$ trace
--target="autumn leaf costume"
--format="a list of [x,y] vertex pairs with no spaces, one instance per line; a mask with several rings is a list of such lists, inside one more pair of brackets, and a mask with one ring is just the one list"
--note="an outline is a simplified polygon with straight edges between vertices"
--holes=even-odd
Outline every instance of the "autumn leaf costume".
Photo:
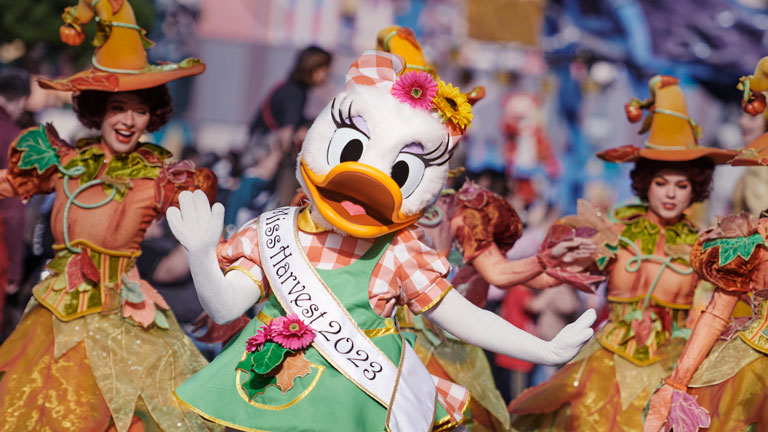
[[[651,209],[643,204],[621,207],[614,212],[615,235],[604,237],[603,246],[609,251],[594,263],[599,271],[607,276],[608,321],[578,356],[555,374],[551,380],[522,393],[509,405],[510,413],[519,415],[513,424],[521,430],[596,431],[636,431],[642,428],[642,411],[661,379],[670,373],[690,330],[685,325],[698,281],[689,263],[689,253],[698,236],[698,226],[685,215],[675,222],[661,226],[649,217]],[[611,162],[635,162],[642,158],[653,161],[688,161],[707,156],[716,163],[723,163],[732,158],[736,152],[697,146],[698,126],[688,117],[683,94],[674,78],[660,75],[650,80],[651,99],[637,104],[651,109],[644,130],[651,129],[645,147],[626,146],[601,152],[598,157]],[[569,217],[550,229],[549,236],[555,239],[562,234],[577,235],[582,226],[606,232],[611,230],[611,223],[597,209],[581,210],[578,218]]]
[[[768,400],[765,385],[768,368],[768,292],[765,285],[768,280],[768,249],[765,213],[759,220],[742,213],[719,219],[715,226],[702,233],[691,254],[692,266],[701,278],[712,283],[716,288],[711,300],[697,322],[674,371],[653,396],[645,425],[645,431],[655,432],[673,427],[676,432],[695,432],[701,429],[713,431],[762,431],[768,427]],[[765,107],[762,92],[768,90],[768,58],[762,58],[753,75],[742,78],[739,89],[744,90],[743,109],[753,115],[760,114]],[[731,161],[731,165],[768,165],[766,146],[768,134],[763,134],[740,151],[738,157]]]
[[[208,169],[197,169],[189,162],[170,162],[168,150],[143,142],[127,153],[114,153],[101,137],[81,140],[74,146],[62,141],[51,124],[27,129],[11,144],[9,169],[0,171],[0,196],[27,199],[34,194],[56,193],[51,219],[55,257],[49,262],[19,325],[0,348],[0,430],[92,431],[117,430],[208,430],[210,426],[193,413],[183,411],[172,395],[175,387],[207,363],[180,327],[164,299],[139,275],[135,265],[144,233],[150,223],[175,202],[180,191],[201,188],[213,198],[217,179]],[[120,17],[134,16],[127,2],[101,0],[73,7],[64,15],[69,26],[86,21],[95,15],[116,27],[95,52],[101,63],[73,78],[47,83],[75,91],[104,90],[128,91],[161,84],[182,75],[174,72],[152,77],[138,36],[138,49],[130,43],[140,30],[120,26]],[[130,72],[103,69],[131,68],[129,54],[118,55],[120,46],[129,51],[135,48],[142,54]],[[201,73],[202,64],[192,72]]]

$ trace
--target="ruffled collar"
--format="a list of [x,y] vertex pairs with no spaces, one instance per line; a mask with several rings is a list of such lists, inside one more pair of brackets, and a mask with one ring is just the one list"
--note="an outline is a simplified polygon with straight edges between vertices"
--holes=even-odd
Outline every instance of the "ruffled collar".
[[79,140],[77,144],[77,155],[66,164],[65,169],[70,170],[75,167],[81,167],[85,170],[78,178],[81,185],[98,178],[104,180],[103,187],[105,193],[110,194],[113,189],[117,189],[116,200],[121,201],[127,192],[132,186],[131,179],[157,179],[165,160],[172,154],[161,147],[148,143],[140,143],[134,151],[127,153],[114,155],[106,164],[104,171],[100,176],[101,168],[105,160],[105,152],[102,146],[100,137]]
[[[658,240],[658,236],[661,231],[660,227],[645,216],[648,210],[648,205],[631,205],[618,208],[614,212],[615,219],[626,226],[621,235],[639,244],[642,253],[650,255],[654,254]],[[666,254],[688,263],[690,249],[697,240],[699,233],[699,229],[697,225],[687,214],[681,220],[673,224],[664,226],[665,241],[664,246]]]

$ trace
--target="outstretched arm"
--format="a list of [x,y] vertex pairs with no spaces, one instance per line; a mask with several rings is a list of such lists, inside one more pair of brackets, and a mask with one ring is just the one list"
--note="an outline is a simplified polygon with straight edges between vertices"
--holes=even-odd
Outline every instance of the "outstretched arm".
[[582,345],[590,339],[593,333],[591,326],[597,317],[593,310],[588,310],[576,321],[568,325],[549,342],[543,340],[514,326],[495,314],[476,307],[457,292],[450,290],[440,303],[425,313],[428,317],[449,332],[466,342],[494,352],[536,363],[548,365],[555,365],[567,362],[577,354]]
[[507,288],[521,284],[525,284],[533,288],[540,289],[561,285],[563,282],[542,273],[546,270],[543,263],[548,262],[555,262],[568,265],[590,257],[594,254],[597,248],[594,244],[585,239],[576,239],[562,242],[549,249],[542,252],[544,259],[537,256],[512,261],[506,259],[497,246],[493,243],[472,260],[471,264],[487,282],[501,288]]
[[723,332],[740,297],[741,293],[717,289],[706,309],[698,320],[673,373],[651,399],[649,411],[644,427],[646,432],[656,432],[661,429],[669,413],[673,391],[676,389],[684,391],[687,387],[696,371],[708,354],[719,336]]
[[223,324],[237,319],[261,298],[262,290],[258,283],[243,272],[231,271],[225,275],[219,267],[216,251],[223,227],[224,207],[218,202],[211,207],[204,192],[198,189],[194,193],[185,191],[179,195],[179,208],[170,207],[166,214],[170,228],[174,235],[186,249],[190,270],[201,305],[215,322]]

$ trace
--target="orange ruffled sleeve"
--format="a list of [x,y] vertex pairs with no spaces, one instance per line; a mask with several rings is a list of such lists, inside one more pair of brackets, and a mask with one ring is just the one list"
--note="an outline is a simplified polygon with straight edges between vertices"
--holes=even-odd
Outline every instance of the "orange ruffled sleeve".
[[208,199],[211,204],[215,202],[217,187],[217,179],[214,173],[210,170],[206,168],[195,168],[194,164],[188,161],[175,162],[165,163],[158,176],[156,187],[156,205],[163,214],[170,206],[178,206],[178,196],[183,191],[193,191],[200,188],[207,195]]
[[462,221],[461,225],[457,228],[456,237],[463,250],[464,262],[470,262],[486,249],[495,243],[503,253],[510,249],[522,234],[523,224],[513,207],[501,197],[468,181],[456,194],[457,211]]
[[[11,145],[8,158],[9,162],[8,169],[0,171],[0,197],[5,198],[13,196],[18,196],[24,201],[28,200],[32,195],[49,193],[53,191],[59,173],[56,165],[50,161],[54,160],[63,161],[76,153],[75,149],[60,139],[54,127],[49,125],[32,127],[21,132]],[[27,159],[36,159],[35,166],[21,168],[22,157],[25,152],[31,152]],[[34,141],[32,146],[25,144],[26,149],[20,149],[18,144],[23,141]]]
[[704,233],[695,244],[691,253],[691,265],[699,276],[726,291],[739,292],[747,292],[755,288],[754,283],[763,272],[762,267],[768,256],[765,244],[765,227],[767,219],[760,220],[758,230],[758,223],[745,214],[729,216],[718,222],[718,225]]

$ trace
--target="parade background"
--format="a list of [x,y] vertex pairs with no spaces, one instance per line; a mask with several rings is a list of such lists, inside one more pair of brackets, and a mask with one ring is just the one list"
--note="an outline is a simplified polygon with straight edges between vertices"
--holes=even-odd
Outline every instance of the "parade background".
[[[539,246],[535,238],[556,216],[575,213],[578,198],[608,209],[632,201],[628,172],[632,167],[600,161],[594,156],[597,151],[625,144],[641,145],[640,125],[627,122],[623,106],[633,97],[646,99],[648,78],[658,74],[678,76],[688,101],[689,114],[703,127],[702,146],[736,148],[744,145],[739,124],[741,94],[736,88],[739,77],[750,74],[758,60],[768,53],[768,9],[764,0],[681,0],[675,1],[595,0],[523,1],[505,0],[133,0],[137,20],[156,44],[149,52],[150,60],[178,61],[194,55],[207,63],[206,74],[169,83],[176,115],[169,124],[146,139],[212,168],[220,178],[220,200],[226,204],[228,196],[242,187],[238,155],[250,145],[249,124],[274,87],[283,81],[299,50],[314,44],[334,54],[329,81],[311,90],[304,114],[311,119],[343,87],[346,68],[363,50],[374,49],[377,31],[392,24],[411,28],[439,73],[465,90],[484,85],[487,96],[475,106],[472,128],[461,146],[459,159],[470,177],[511,201],[534,238],[521,240],[509,257],[531,256]],[[87,66],[93,48],[86,44],[73,49],[58,40],[59,12],[70,3],[66,0],[0,1],[0,68],[22,68],[34,76],[66,76]],[[50,233],[47,224],[51,198],[35,198],[27,205],[25,281],[8,299],[4,336],[14,327],[50,250]],[[53,121],[64,139],[71,142],[94,132],[82,129],[65,95],[43,91],[34,85],[21,126]],[[710,202],[695,209],[695,216],[704,225],[731,211],[731,197],[742,168],[718,167]],[[246,206],[232,210],[230,231],[272,205],[269,186],[250,197]],[[188,279],[178,282],[179,304],[195,293]],[[522,386],[500,381],[500,389],[507,399]],[[597,299],[579,295],[579,310],[595,304]],[[528,312],[523,324],[536,331],[536,315]],[[498,292],[488,308],[498,307],[505,293]],[[519,307],[531,294],[514,293]],[[88,27],[86,40],[90,40],[95,29]],[[213,354],[217,348],[199,345]],[[189,317],[187,330],[195,329]],[[195,317],[196,309],[185,315]]]

